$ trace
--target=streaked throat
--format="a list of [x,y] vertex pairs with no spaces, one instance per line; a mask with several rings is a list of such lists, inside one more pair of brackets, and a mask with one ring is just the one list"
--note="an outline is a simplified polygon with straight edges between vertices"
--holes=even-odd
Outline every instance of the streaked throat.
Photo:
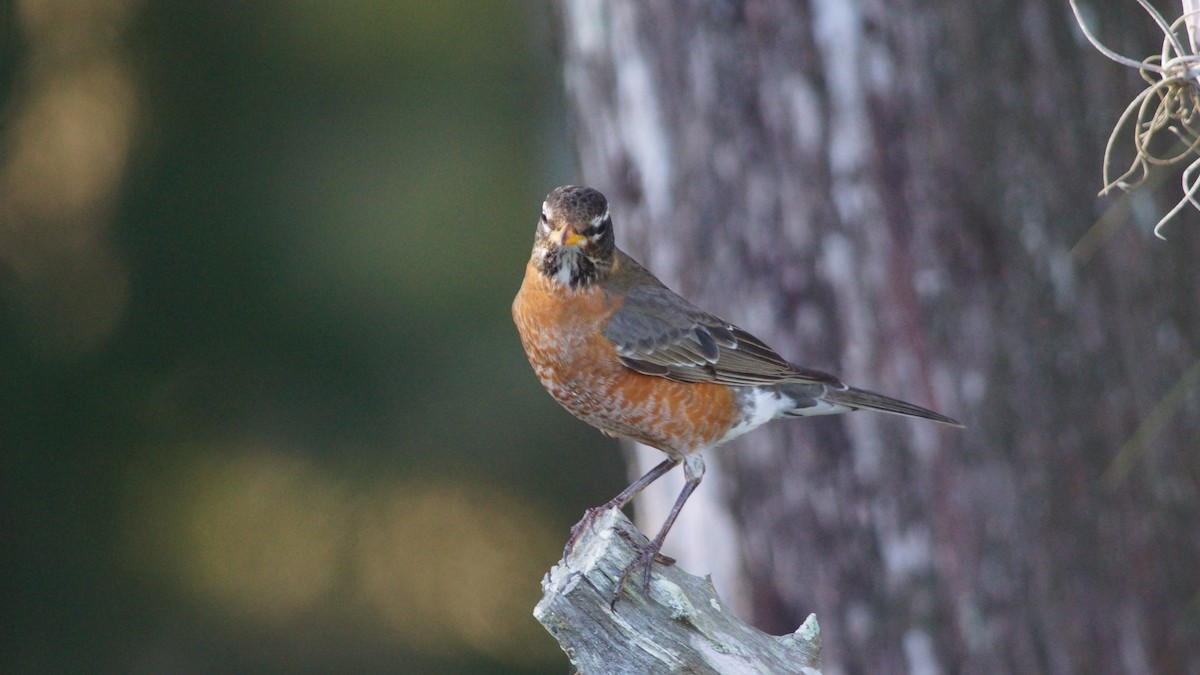
[[574,290],[585,288],[596,282],[599,276],[599,270],[596,264],[584,254],[582,250],[577,247],[563,247],[551,246],[543,254],[539,266],[543,274],[557,283]]

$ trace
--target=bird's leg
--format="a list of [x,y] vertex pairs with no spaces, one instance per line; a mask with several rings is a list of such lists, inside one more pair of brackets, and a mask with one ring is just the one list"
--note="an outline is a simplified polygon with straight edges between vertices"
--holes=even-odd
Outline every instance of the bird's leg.
[[613,508],[621,509],[644,489],[680,463],[680,459],[668,457],[626,488],[610,501],[600,506],[587,509],[582,519],[572,527],[570,536],[564,550],[563,559],[567,558],[582,535],[593,523],[598,515]]
[[624,584],[630,575],[640,567],[642,571],[642,593],[648,596],[652,566],[669,531],[687,500],[701,482],[705,469],[702,457],[698,454],[687,455],[684,461],[685,484],[670,511],[661,529],[647,547],[637,547],[637,554],[633,561],[627,566],[618,580],[609,606],[615,611],[615,605],[620,596]]

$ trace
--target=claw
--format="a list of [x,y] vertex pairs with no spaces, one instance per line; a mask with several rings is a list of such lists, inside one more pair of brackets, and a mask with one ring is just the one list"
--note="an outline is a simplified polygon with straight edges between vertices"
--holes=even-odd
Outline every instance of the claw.
[[623,530],[616,530],[617,535],[626,540],[636,552],[634,559],[623,570],[615,585],[610,601],[610,608],[615,612],[616,603],[621,596],[625,584],[638,568],[642,569],[641,590],[643,595],[649,597],[653,564],[657,563],[668,566],[675,564],[675,560],[660,553],[661,542],[640,543],[629,533]]
[[572,526],[569,538],[564,548],[563,555],[564,560],[570,556],[574,547],[582,537],[585,532],[592,527],[599,514],[611,507],[607,504],[602,506],[589,508],[586,510],[582,519]]

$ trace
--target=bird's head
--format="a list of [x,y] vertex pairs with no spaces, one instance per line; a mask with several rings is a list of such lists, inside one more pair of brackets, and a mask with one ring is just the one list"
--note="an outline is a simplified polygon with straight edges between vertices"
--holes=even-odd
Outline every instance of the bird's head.
[[611,269],[614,258],[615,243],[607,200],[601,193],[591,188],[576,186],[565,186],[554,189],[543,203],[534,242],[533,263],[544,276],[575,289],[584,288],[603,279]]

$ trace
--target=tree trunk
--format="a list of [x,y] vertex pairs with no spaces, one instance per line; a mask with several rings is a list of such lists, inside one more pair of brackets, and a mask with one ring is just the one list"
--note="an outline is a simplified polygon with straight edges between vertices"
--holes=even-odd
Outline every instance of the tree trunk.
[[[564,68],[584,181],[609,196],[619,244],[685,297],[751,331],[801,365],[832,371],[848,382],[957,416],[969,426],[961,432],[870,413],[775,423],[707,455],[710,472],[668,542],[686,570],[714,575],[720,594],[767,632],[787,633],[814,611],[822,626],[826,670],[854,672],[1200,673],[1200,366],[1200,236],[1194,211],[1169,228],[1165,244],[1149,235],[1165,200],[1097,199],[1103,142],[1141,80],[1103,58],[1081,39],[1063,0],[940,2],[856,0],[677,2],[562,0]],[[1121,52],[1157,53],[1162,38],[1132,0],[1092,9],[1097,32]],[[641,527],[653,531],[662,519],[645,505],[674,499],[671,487],[638,504]],[[1093,223],[1111,206],[1120,225],[1096,250]],[[709,559],[704,550],[735,554]]]

